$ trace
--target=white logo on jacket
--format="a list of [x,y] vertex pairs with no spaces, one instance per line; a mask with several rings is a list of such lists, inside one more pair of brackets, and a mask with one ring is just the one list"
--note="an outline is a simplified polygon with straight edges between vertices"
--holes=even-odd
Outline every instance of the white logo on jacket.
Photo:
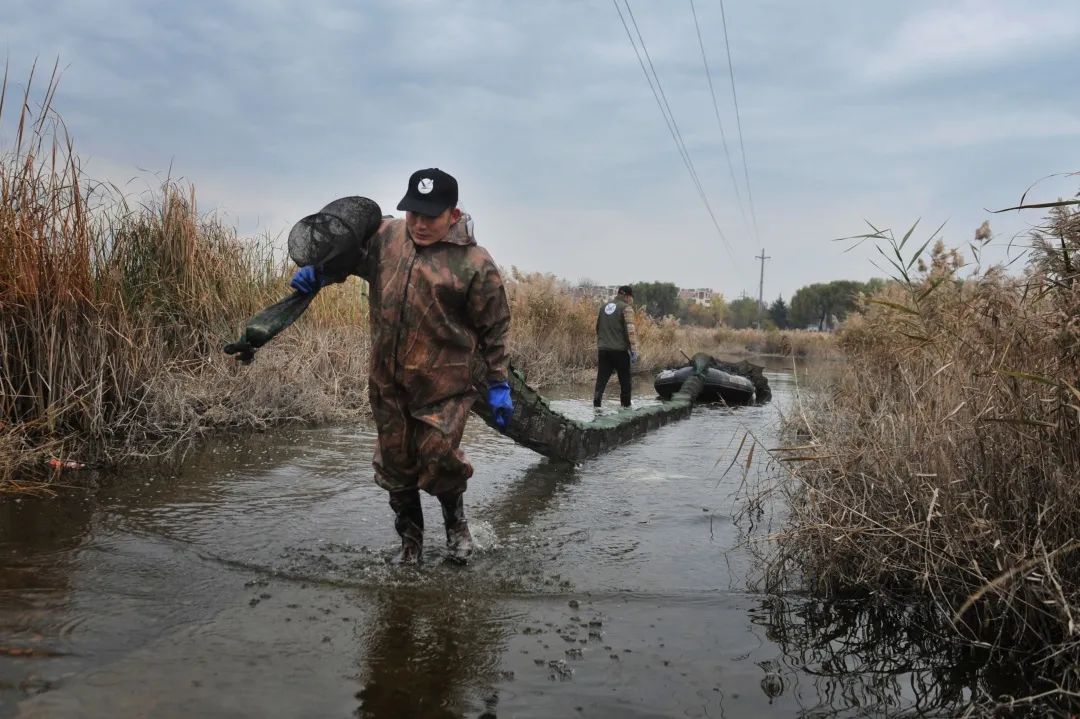
[[605,314],[610,315],[614,314],[618,306],[613,302],[611,302],[604,306],[604,310]]
[[433,179],[427,178],[423,178],[418,181],[417,190],[422,194],[429,194],[433,189]]

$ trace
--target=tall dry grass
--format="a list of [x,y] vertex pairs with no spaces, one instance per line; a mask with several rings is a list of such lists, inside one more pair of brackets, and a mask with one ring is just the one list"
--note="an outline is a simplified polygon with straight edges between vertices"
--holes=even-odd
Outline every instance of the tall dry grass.
[[567,376],[595,364],[595,310],[590,304],[574,298],[555,276],[522,272],[514,267],[507,280],[508,299],[511,305],[511,337],[510,354],[514,365],[526,375],[530,383],[537,387],[564,381]]
[[1030,269],[1020,278],[991,266],[960,280],[961,256],[939,242],[914,250],[887,234],[872,236],[894,260],[897,280],[869,300],[861,316],[849,321],[839,337],[848,365],[831,386],[814,393],[789,419],[801,435],[794,450],[776,453],[791,473],[781,486],[790,512],[769,556],[765,580],[770,590],[798,586],[826,596],[851,592],[898,593],[931,601],[959,637],[995,651],[1026,651],[1042,676],[1055,679],[1051,696],[1074,698],[1080,689],[1080,500],[1080,279],[1075,259],[1080,252],[1080,213],[1060,208],[1034,233]]
[[[366,363],[366,338],[359,303],[335,300],[358,294],[358,285],[328,290],[328,300],[304,322],[309,331],[271,350],[278,360],[243,373],[219,353],[222,338],[235,333],[245,317],[285,292],[286,274],[268,239],[245,240],[211,216],[199,215],[193,189],[166,181],[159,191],[135,204],[113,187],[86,180],[71,141],[51,106],[57,79],[55,71],[39,97],[33,96],[33,75],[21,97],[10,98],[6,77],[0,89],[0,122],[5,108],[17,107],[15,138],[0,160],[0,314],[0,489],[13,484],[18,473],[54,457],[96,463],[165,452],[187,437],[214,425],[258,424],[272,417],[323,417],[335,407],[362,404],[364,373],[351,374]],[[349,333],[329,332],[328,327],[347,321],[357,330]]]
[[713,340],[726,354],[740,354],[771,355],[801,359],[832,359],[839,356],[835,335],[827,332],[817,332],[802,330],[769,330],[721,328],[714,331]]

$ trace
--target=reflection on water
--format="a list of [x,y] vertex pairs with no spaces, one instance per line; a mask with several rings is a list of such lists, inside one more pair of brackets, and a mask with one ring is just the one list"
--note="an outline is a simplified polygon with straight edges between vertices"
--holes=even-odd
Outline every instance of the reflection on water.
[[[510,629],[510,617],[500,611],[491,594],[491,577],[478,578],[466,569],[448,565],[441,568],[452,575],[447,583],[399,583],[374,592],[375,620],[369,624],[362,661],[363,689],[356,695],[360,702],[357,716],[373,719],[380,717],[460,717],[465,707],[481,705],[489,716],[495,716],[498,706],[498,684],[513,675],[500,671],[501,657]],[[524,473],[510,489],[483,511],[483,534],[507,535],[512,527],[527,523],[531,514],[542,513],[562,483],[573,481],[574,466],[543,459]],[[522,585],[502,580],[504,592],[522,591]]]
[[499,678],[501,642],[506,631],[504,623],[492,617],[490,604],[474,597],[450,596],[440,591],[412,591],[400,587],[392,591],[377,592],[374,598],[376,620],[371,623],[362,662],[363,689],[358,692],[359,705],[358,716],[373,718],[397,716],[460,717],[463,709],[476,702],[476,697],[466,697],[464,693],[487,694],[479,699],[492,709],[498,702],[495,688]]
[[[1044,680],[1019,656],[991,656],[986,650],[953,639],[945,618],[929,606],[888,603],[872,598],[824,602],[798,598],[768,597],[751,615],[751,622],[766,629],[765,636],[779,647],[783,656],[776,664],[776,674],[797,683],[798,702],[804,714],[813,717],[879,715],[953,716],[991,709],[1001,697],[1024,697],[1052,689],[1053,684]],[[1046,716],[1047,707],[1027,708],[1033,716]]]
[[[777,410],[790,404],[795,380],[782,366],[770,373],[774,404],[742,408],[700,407],[692,417],[576,467],[542,459],[475,422],[468,426],[464,443],[476,467],[466,504],[480,551],[466,569],[444,563],[438,504],[426,497],[428,563],[419,570],[386,564],[397,542],[385,493],[371,482],[372,427],[297,428],[206,443],[179,468],[100,478],[96,489],[0,503],[0,717],[467,717],[770,717],[921,713],[947,715],[990,693],[1009,691],[1011,674],[949,644],[917,610],[763,597],[744,590],[752,564],[734,520],[739,476],[722,473],[748,430],[765,444],[777,441]],[[556,401],[572,412],[591,413],[590,388],[565,388]],[[638,377],[634,402],[652,402],[651,377]]]
[[[3,669],[5,663],[13,665],[20,660],[33,663],[42,659],[62,657],[68,651],[63,640],[72,634],[81,620],[62,610],[69,604],[72,590],[72,570],[76,555],[87,538],[92,515],[86,493],[77,491],[54,499],[28,497],[0,503],[0,710],[4,704],[4,695],[16,692],[30,697],[53,687],[53,680],[36,672],[10,672]],[[17,548],[4,539],[18,537]]]

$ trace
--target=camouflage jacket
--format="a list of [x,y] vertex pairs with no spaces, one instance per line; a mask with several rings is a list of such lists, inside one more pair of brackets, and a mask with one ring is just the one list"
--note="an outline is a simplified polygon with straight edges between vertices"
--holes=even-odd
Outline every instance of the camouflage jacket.
[[355,271],[370,284],[369,306],[372,341],[370,380],[384,386],[393,385],[407,396],[410,413],[417,417],[437,410],[434,405],[472,392],[472,367],[478,355],[485,365],[487,382],[507,380],[508,363],[507,340],[510,316],[502,278],[490,254],[477,244],[468,227],[468,217],[463,215],[444,240],[425,247],[414,243],[403,219],[389,219],[372,239],[366,261]]

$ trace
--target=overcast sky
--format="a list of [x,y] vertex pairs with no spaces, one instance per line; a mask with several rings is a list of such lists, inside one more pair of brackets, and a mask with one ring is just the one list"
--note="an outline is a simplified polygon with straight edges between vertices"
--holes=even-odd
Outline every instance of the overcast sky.
[[[49,68],[58,57],[64,73],[55,102],[92,177],[114,180],[137,192],[168,171],[196,184],[202,211],[217,210],[244,233],[284,234],[294,221],[340,195],[365,194],[393,213],[411,170],[435,165],[458,176],[463,207],[474,215],[478,239],[502,265],[606,284],[657,280],[722,291],[728,298],[757,293],[759,253],[766,250],[765,296],[787,296],[806,283],[877,276],[868,245],[848,253],[831,238],[863,231],[863,219],[901,230],[921,216],[927,232],[946,220],[945,240],[963,246],[988,217],[996,234],[990,257],[1005,259],[1009,240],[1039,215],[990,215],[985,211],[1013,204],[1030,184],[1050,174],[1080,170],[1080,3],[1075,0],[919,2],[726,0],[725,9],[750,189],[746,189],[719,0],[694,0],[701,34],[733,168],[728,167],[689,0],[630,0],[630,7],[724,239],[718,234],[677,148],[611,0],[305,0],[151,2],[147,0],[4,0],[0,42],[10,64],[9,84],[21,90],[35,57]],[[1080,178],[1045,180],[1034,192],[1039,200],[1075,194]],[[0,125],[6,149],[12,133],[10,104]]]

